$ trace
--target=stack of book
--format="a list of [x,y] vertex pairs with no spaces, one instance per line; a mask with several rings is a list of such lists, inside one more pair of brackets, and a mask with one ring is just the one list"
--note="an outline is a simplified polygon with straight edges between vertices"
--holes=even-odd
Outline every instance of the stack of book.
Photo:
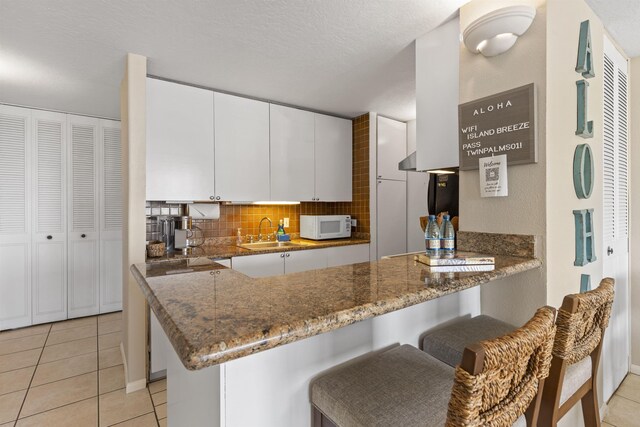
[[495,269],[495,257],[477,253],[467,252],[459,252],[457,251],[453,253],[433,255],[425,254],[416,255],[414,259],[419,262],[426,265],[431,273],[464,272],[474,272],[491,271]]

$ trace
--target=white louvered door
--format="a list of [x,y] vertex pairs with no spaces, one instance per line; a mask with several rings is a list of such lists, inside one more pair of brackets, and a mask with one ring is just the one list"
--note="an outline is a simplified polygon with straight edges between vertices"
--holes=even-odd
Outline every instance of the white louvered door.
[[65,173],[66,155],[66,114],[34,110],[32,114],[33,181],[32,285],[32,299],[33,323],[42,323],[67,319],[67,254],[66,211],[66,177]]
[[606,402],[618,387],[628,372],[630,364],[630,319],[628,270],[629,264],[628,239],[629,196],[628,173],[628,75],[627,60],[620,54],[606,36],[604,42],[604,70],[603,165],[603,241],[602,256],[604,277],[614,277],[616,292],[609,325],[605,335],[602,359],[603,363],[603,397]]
[[121,161],[120,122],[102,119],[100,129],[100,166],[100,193],[101,197],[100,214],[100,313],[122,310],[122,227],[123,213]]
[[99,211],[98,178],[96,173],[98,166],[98,142],[100,119],[68,115],[69,144],[68,149],[68,186],[69,190],[68,237],[68,318],[97,314],[99,310]]
[[31,241],[31,225],[29,220],[31,216],[31,184],[29,171],[31,166],[30,136],[31,130],[31,110],[0,105],[0,273],[0,330],[27,326],[31,324],[31,267],[30,263]]

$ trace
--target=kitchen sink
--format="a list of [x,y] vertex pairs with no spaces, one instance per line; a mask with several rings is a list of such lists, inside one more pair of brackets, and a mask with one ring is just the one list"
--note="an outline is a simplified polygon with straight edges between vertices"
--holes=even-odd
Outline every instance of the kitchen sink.
[[246,249],[253,250],[278,249],[276,248],[291,248],[309,246],[312,244],[304,243],[296,243],[287,241],[285,242],[274,242],[262,242],[248,243],[239,245],[239,247]]

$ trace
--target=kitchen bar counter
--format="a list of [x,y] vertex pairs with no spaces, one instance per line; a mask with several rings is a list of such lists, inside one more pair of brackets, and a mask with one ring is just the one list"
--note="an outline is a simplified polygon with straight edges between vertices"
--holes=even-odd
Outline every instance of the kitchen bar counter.
[[532,257],[495,256],[495,271],[480,272],[431,274],[426,266],[416,261],[409,255],[374,262],[322,269],[282,276],[254,279],[229,269],[219,269],[172,275],[163,275],[154,264],[133,265],[131,270],[183,365],[190,370],[198,370],[344,327],[348,325],[461,291],[485,283],[539,267],[542,262]]
[[369,240],[354,238],[338,239],[317,241],[305,239],[295,239],[291,242],[303,244],[305,246],[293,247],[271,248],[252,250],[239,247],[233,244],[211,245],[192,248],[189,254],[183,254],[180,250],[154,258],[147,258],[147,263],[154,263],[184,259],[203,258],[217,259],[277,252],[305,250],[352,245],[368,244]]

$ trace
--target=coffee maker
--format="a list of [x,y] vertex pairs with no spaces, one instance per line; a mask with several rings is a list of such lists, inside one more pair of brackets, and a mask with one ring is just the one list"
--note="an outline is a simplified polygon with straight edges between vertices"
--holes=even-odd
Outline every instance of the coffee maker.
[[[175,217],[175,249],[178,250],[178,249],[182,250],[183,254],[188,254],[192,248],[200,246],[204,243],[204,239],[202,235],[202,231],[196,226],[192,226],[192,217],[188,216]],[[197,237],[199,233],[201,237]]]

